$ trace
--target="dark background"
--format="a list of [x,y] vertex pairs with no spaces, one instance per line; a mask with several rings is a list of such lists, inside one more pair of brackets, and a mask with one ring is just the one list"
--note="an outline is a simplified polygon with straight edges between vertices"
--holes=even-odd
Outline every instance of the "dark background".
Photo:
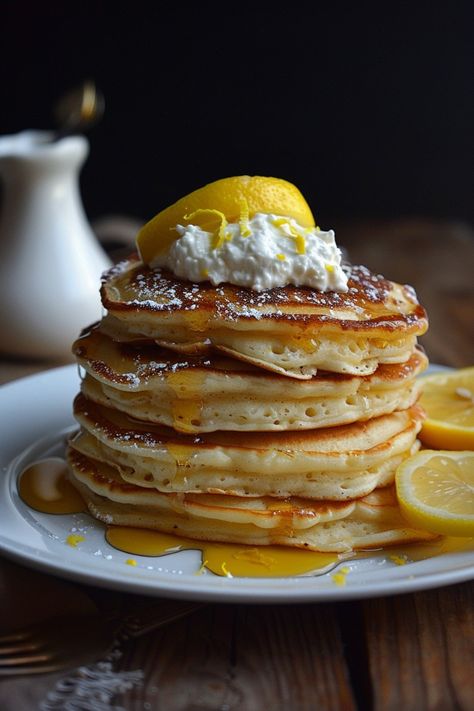
[[23,2],[0,2],[0,66],[1,92],[0,133],[53,126],[52,107],[59,95],[90,76],[104,92],[107,106],[103,121],[90,131],[91,153],[81,177],[84,204],[91,219],[106,214],[128,214],[144,220],[184,194],[209,181],[232,174],[261,174],[287,178],[301,188],[323,228],[338,219],[418,216],[472,221],[472,129],[474,122],[472,95],[472,2],[291,3],[286,11],[268,3]]

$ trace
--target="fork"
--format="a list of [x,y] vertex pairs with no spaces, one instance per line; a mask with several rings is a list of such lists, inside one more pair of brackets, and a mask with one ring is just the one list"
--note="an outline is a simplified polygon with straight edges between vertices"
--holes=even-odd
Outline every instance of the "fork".
[[107,619],[99,615],[84,615],[53,617],[24,629],[0,635],[0,677],[8,676],[54,672],[92,662],[105,656],[119,642],[128,638],[140,636],[154,629],[170,623],[197,610],[203,604],[170,600],[151,605],[135,614],[122,618]]

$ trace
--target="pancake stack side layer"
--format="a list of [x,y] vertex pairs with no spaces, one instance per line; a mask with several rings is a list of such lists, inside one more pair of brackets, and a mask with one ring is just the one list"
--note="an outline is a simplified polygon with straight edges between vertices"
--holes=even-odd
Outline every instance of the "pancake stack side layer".
[[108,524],[142,527],[202,540],[254,545],[276,544],[317,551],[342,552],[433,538],[430,534],[410,528],[400,515],[393,484],[396,467],[419,448],[417,436],[424,415],[416,404],[419,394],[418,376],[427,366],[427,358],[415,343],[427,327],[426,315],[413,290],[372,274],[365,267],[348,267],[348,292],[319,292],[309,288],[288,286],[260,292],[227,284],[214,288],[209,282],[189,283],[161,270],[148,268],[134,255],[105,274],[101,294],[106,316],[77,339],[72,349],[85,375],[73,409],[81,431],[69,442],[68,453],[71,480],[83,496],[92,515]]

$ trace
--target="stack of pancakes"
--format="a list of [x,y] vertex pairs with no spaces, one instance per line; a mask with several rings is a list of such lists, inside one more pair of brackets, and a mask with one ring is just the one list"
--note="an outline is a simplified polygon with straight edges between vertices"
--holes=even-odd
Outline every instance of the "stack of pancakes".
[[410,529],[400,515],[392,483],[397,466],[418,448],[417,436],[423,416],[416,404],[420,390],[415,378],[428,364],[415,339],[427,329],[427,318],[412,289],[373,275],[365,267],[348,267],[348,293],[325,292],[290,286],[259,292],[227,284],[215,288],[208,282],[193,284],[146,266],[133,256],[105,274],[101,295],[107,315],[74,343],[74,354],[86,373],[73,408],[81,429],[69,444],[68,455],[72,480],[83,496],[92,514],[107,523],[148,528],[202,540],[246,544],[278,544],[315,550],[340,552],[430,538],[430,534]]

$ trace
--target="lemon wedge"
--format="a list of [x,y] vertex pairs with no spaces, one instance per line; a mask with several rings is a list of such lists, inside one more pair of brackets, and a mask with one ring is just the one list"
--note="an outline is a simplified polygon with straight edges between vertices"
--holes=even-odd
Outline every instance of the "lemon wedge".
[[158,255],[166,251],[179,236],[176,230],[178,224],[189,225],[189,216],[194,215],[193,222],[205,228],[209,222],[209,212],[221,212],[228,222],[237,222],[241,220],[245,223],[257,213],[276,214],[294,218],[304,228],[315,228],[315,222],[309,206],[298,188],[288,181],[272,177],[254,176],[236,176],[215,181],[202,187],[179,200],[159,213],[142,228],[137,237],[137,247],[142,261],[148,264]]
[[470,367],[453,371],[439,373],[422,378],[423,388],[420,404],[426,412],[427,416],[419,436],[424,445],[428,447],[457,450],[468,449],[474,450],[474,367]]
[[401,511],[404,517],[414,526],[430,532],[453,536],[474,536],[474,451],[424,450],[405,460],[398,468],[396,475],[396,490]]

